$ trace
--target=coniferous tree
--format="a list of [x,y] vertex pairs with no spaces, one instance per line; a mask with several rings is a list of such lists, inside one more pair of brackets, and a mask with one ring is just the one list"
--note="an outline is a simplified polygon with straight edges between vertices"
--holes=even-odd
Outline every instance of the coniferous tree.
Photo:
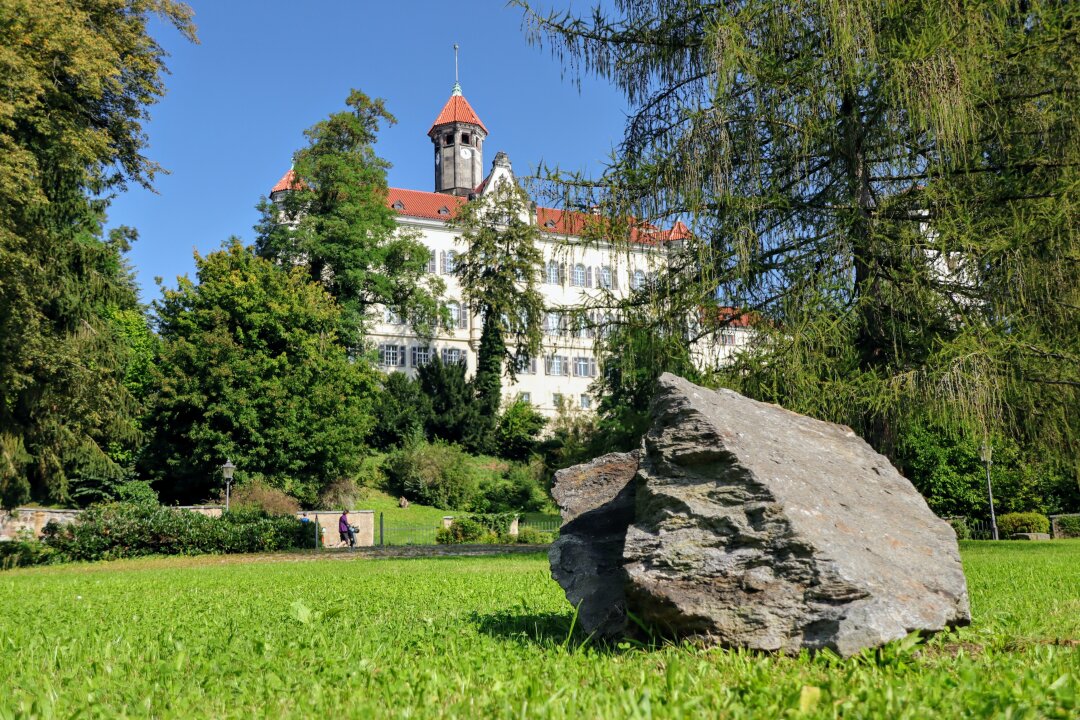
[[305,131],[309,144],[294,155],[293,186],[278,204],[265,199],[258,205],[263,217],[257,227],[256,248],[259,254],[286,264],[303,264],[314,281],[323,283],[343,308],[342,339],[350,346],[357,346],[376,306],[386,306],[406,318],[420,335],[430,335],[441,314],[439,301],[444,285],[438,277],[426,273],[430,252],[415,233],[397,226],[395,212],[388,204],[386,174],[389,163],[376,155],[373,147],[381,124],[396,122],[381,99],[372,99],[354,89],[345,102],[349,110],[336,113]]
[[891,450],[908,427],[924,422],[969,436],[1000,432],[1021,441],[1030,460],[1071,466],[1080,432],[1080,228],[1077,223],[1080,77],[1079,4],[950,0],[813,0],[793,3],[759,0],[713,3],[660,0],[621,0],[587,18],[525,10],[534,38],[551,42],[556,54],[615,83],[633,107],[609,174],[595,182],[556,183],[569,205],[600,205],[613,218],[633,217],[660,223],[685,218],[693,232],[671,256],[664,283],[651,298],[664,312],[644,313],[658,322],[674,313],[690,318],[718,299],[757,314],[756,345],[719,379],[754,396],[852,426],[880,449]]
[[479,404],[479,417],[483,426],[480,433],[485,445],[491,445],[501,403],[501,384],[504,373],[512,379],[516,377],[517,363],[528,361],[539,354],[541,342],[541,325],[544,308],[543,298],[538,288],[543,258],[538,245],[539,233],[528,197],[521,188],[506,180],[501,180],[482,197],[463,206],[450,224],[461,236],[467,248],[456,260],[455,273],[467,303],[481,314],[483,323],[474,384]]
[[119,480],[124,472],[109,446],[130,447],[138,439],[137,406],[124,382],[132,351],[114,320],[121,314],[142,312],[122,253],[135,234],[121,230],[104,240],[102,226],[109,195],[131,182],[148,186],[159,168],[142,154],[147,142],[142,130],[148,107],[163,95],[164,51],[146,32],[151,15],[156,15],[194,41],[190,8],[172,0],[143,2],[103,0],[0,0],[0,168],[0,503],[10,506],[34,497],[42,501],[67,502],[69,477],[84,474]]

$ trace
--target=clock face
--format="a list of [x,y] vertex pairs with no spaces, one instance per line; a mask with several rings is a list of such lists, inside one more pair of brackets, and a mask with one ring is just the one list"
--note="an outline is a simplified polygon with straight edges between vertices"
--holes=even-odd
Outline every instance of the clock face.
[[467,148],[463,148],[459,151],[462,158],[466,159],[470,158],[472,153],[471,149]]

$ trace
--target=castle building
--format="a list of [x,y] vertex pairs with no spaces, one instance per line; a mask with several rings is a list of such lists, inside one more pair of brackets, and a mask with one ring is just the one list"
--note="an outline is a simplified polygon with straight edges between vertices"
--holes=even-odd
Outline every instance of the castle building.
[[[562,406],[592,412],[596,401],[589,389],[599,370],[594,346],[609,317],[594,314],[589,323],[573,321],[591,301],[608,292],[619,298],[645,288],[649,281],[664,270],[667,253],[690,234],[682,221],[667,229],[650,227],[633,233],[632,242],[618,247],[581,239],[582,232],[591,214],[536,206],[533,218],[539,229],[544,262],[541,289],[546,305],[542,354],[517,370],[516,383],[503,377],[503,395],[507,401],[518,397],[532,403],[543,415],[554,416]],[[484,145],[489,131],[455,83],[451,96],[436,117],[428,133],[434,149],[434,191],[389,188],[387,202],[397,213],[400,226],[416,230],[431,253],[427,272],[439,274],[446,283],[445,299],[455,328],[439,330],[434,338],[419,338],[403,319],[386,309],[367,337],[378,346],[379,363],[386,370],[415,374],[417,368],[437,356],[445,362],[463,362],[469,376],[475,371],[482,321],[463,301],[454,272],[456,257],[467,248],[447,224],[462,204],[478,200],[502,182],[516,183],[508,155],[497,153],[486,176],[482,174]],[[749,331],[744,322],[736,324],[694,346],[694,358],[704,366],[723,362],[735,348],[746,343]],[[294,180],[291,170],[271,189],[271,201],[290,189]]]

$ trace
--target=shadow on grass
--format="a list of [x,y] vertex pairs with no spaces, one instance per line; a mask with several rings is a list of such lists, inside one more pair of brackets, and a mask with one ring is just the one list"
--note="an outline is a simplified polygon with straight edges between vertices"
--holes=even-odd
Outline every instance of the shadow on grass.
[[576,627],[573,612],[530,612],[526,610],[504,610],[492,613],[471,612],[469,619],[481,632],[497,639],[515,642],[523,646],[536,645],[546,648],[563,648],[570,651],[589,647],[602,652],[618,652],[622,650],[614,644],[597,640]]

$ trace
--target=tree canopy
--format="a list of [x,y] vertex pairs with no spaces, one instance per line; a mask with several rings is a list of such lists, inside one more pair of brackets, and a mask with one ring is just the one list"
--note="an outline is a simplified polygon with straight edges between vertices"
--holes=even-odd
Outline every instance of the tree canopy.
[[365,449],[364,442],[374,423],[371,412],[377,375],[366,362],[350,360],[337,337],[342,310],[302,268],[286,269],[257,255],[234,239],[222,250],[196,259],[198,283],[181,276],[176,290],[164,289],[162,299],[155,304],[162,347],[154,372],[157,391],[151,396],[148,426],[153,435],[141,466],[152,476],[163,500],[202,501],[224,487],[218,468],[228,457],[248,476],[263,476],[265,481],[310,506],[329,483],[356,472]]
[[259,206],[262,216],[257,228],[256,248],[259,254],[283,263],[305,265],[312,280],[323,283],[343,308],[342,339],[351,346],[358,345],[373,312],[384,306],[405,317],[419,334],[430,336],[441,315],[439,300],[444,287],[439,277],[426,273],[430,252],[415,234],[397,224],[394,210],[388,206],[386,172],[390,164],[375,154],[374,145],[380,125],[396,122],[381,99],[373,99],[354,89],[346,99],[347,110],[335,113],[305,131],[309,144],[294,155],[294,185],[277,203],[264,199]]
[[693,235],[673,248],[669,270],[652,295],[657,320],[676,312],[687,318],[720,301],[759,318],[755,347],[716,379],[753,396],[852,426],[880,449],[890,450],[907,429],[926,419],[945,431],[1017,438],[1029,459],[1070,465],[1080,433],[1080,244],[1077,222],[1080,84],[1080,7],[1076,3],[925,0],[737,0],[720,4],[663,0],[622,0],[587,17],[525,9],[532,36],[576,69],[612,80],[632,106],[621,145],[604,178],[554,184],[568,205],[598,205],[614,218],[634,217],[655,223],[686,219]]
[[134,234],[121,229],[106,241],[101,230],[109,195],[130,181],[148,186],[159,168],[143,154],[146,142],[142,129],[150,105],[163,95],[164,51],[146,32],[150,17],[156,15],[193,41],[196,35],[188,6],[169,0],[0,0],[0,385],[0,502],[9,507],[33,497],[45,501],[66,501],[69,476],[83,472],[118,476],[123,470],[109,454],[110,443],[132,444],[138,434],[136,405],[124,382],[132,350],[112,319],[137,308],[136,291],[122,255]]

